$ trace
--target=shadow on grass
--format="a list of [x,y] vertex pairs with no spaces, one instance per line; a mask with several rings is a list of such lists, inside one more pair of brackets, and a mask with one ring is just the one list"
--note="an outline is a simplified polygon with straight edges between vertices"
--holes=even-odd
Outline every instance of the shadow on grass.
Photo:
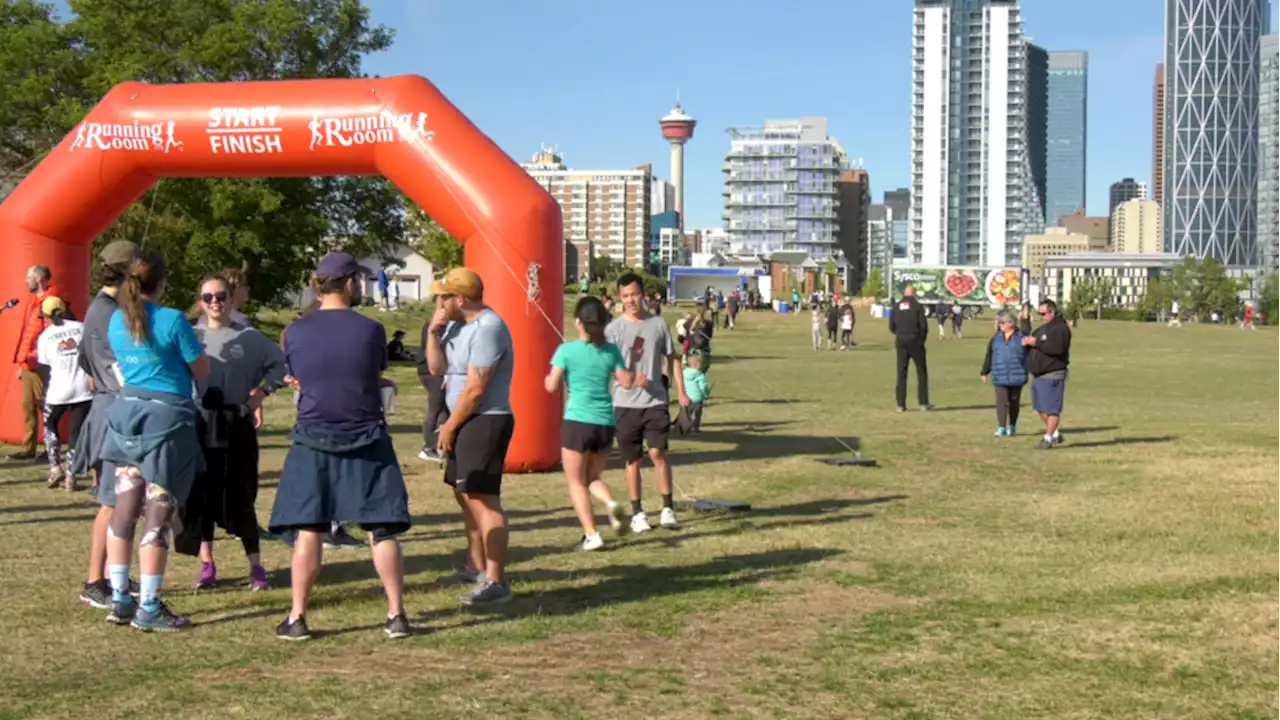
[[801,399],[765,398],[760,399],[746,398],[735,399],[714,400],[714,404],[753,404],[778,405],[799,404],[812,402],[811,400]]
[[961,406],[939,407],[935,407],[929,412],[943,412],[966,411],[990,410],[994,409],[994,404],[984,404],[980,405]]
[[1096,426],[1092,427],[1068,428],[1068,434],[1076,434],[1095,433],[1115,431],[1120,428],[1117,426]]
[[[61,511],[77,509],[77,506],[84,506],[88,503],[80,502],[55,505],[35,505],[4,507],[0,507],[0,514],[7,513],[35,513],[53,511]],[[79,497],[76,495],[68,495],[69,500]]]
[[[679,449],[671,451],[670,456],[676,467],[705,463],[782,458],[807,455],[828,455],[849,452],[849,447],[857,451],[860,447],[859,439],[852,436],[841,436],[838,441],[834,436],[813,436],[769,434],[711,429],[706,429],[700,433],[689,437],[690,441],[730,445],[722,449]],[[621,467],[620,461],[611,458],[610,467]]]
[[1075,448],[1092,448],[1125,445],[1150,444],[1166,443],[1175,441],[1177,436],[1168,435],[1155,437],[1118,437],[1112,440],[1075,443],[1070,442],[1057,446],[1055,450],[1067,450]]
[[98,516],[96,511],[87,514],[65,515],[29,518],[5,522],[0,522],[0,526],[30,525],[55,523],[64,522],[89,522],[93,520]]

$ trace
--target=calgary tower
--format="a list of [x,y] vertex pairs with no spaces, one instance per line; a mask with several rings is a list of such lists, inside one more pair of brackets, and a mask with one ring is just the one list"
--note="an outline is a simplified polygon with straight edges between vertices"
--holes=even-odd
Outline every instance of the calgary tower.
[[683,166],[684,144],[693,137],[696,120],[683,112],[678,98],[675,107],[659,121],[664,138],[671,144],[671,179],[675,192],[675,208],[680,229],[683,229],[684,214],[683,209]]

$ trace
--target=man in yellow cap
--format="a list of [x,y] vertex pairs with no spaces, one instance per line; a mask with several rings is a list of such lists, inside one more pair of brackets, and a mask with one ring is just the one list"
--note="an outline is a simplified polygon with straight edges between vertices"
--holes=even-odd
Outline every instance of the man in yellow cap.
[[[71,468],[79,433],[91,407],[92,393],[88,375],[79,365],[78,358],[80,345],[83,339],[83,324],[73,319],[62,299],[51,296],[45,298],[41,304],[41,315],[50,324],[37,339],[37,362],[49,370],[43,411],[44,439],[49,466],[48,487],[52,488],[65,479],[65,490],[75,490],[75,476]],[[69,450],[64,467],[60,429],[62,417],[69,414]]]
[[439,429],[439,449],[445,458],[444,482],[454,490],[468,534],[468,564],[455,573],[437,580],[440,585],[471,586],[458,600],[467,605],[484,606],[508,602],[512,595],[504,576],[508,542],[507,520],[500,499],[503,467],[515,425],[509,398],[515,362],[511,334],[501,316],[483,304],[484,285],[477,274],[465,268],[454,268],[431,286],[437,307],[427,332],[427,351],[430,373],[443,376],[449,418]]

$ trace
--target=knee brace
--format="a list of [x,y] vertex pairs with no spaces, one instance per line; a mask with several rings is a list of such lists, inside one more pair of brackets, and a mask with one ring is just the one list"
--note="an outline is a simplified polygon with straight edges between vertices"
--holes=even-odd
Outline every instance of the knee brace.
[[148,484],[143,512],[144,526],[144,535],[139,547],[154,546],[169,549],[173,521],[177,514],[177,504],[172,495],[154,484]]

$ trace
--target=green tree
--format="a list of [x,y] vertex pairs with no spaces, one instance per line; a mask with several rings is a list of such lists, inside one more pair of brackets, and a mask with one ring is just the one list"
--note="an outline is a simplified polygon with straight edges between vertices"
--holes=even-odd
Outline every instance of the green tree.
[[405,221],[407,244],[429,260],[438,268],[447,269],[462,266],[464,261],[464,247],[417,206],[406,200],[407,209]]
[[[111,87],[125,80],[168,83],[360,77],[363,56],[390,47],[392,31],[369,23],[369,11],[357,0],[175,0],[122,3],[115,0],[68,0],[73,19],[62,25],[49,5],[28,0],[0,0],[0,67],[0,166],[19,167],[49,151]],[[248,265],[252,292],[259,301],[274,302],[303,283],[320,255],[339,248],[360,256],[383,254],[404,238],[404,202],[384,178],[342,178],[164,179],[125,213],[97,242],[128,238],[164,253],[170,270],[169,301],[182,305],[202,274],[228,266]]]
[[610,282],[615,280],[627,270],[622,263],[606,255],[596,255],[591,258],[590,265],[590,271],[592,279],[599,282]]
[[1082,311],[1091,307],[1097,302],[1099,295],[1099,285],[1096,278],[1092,276],[1084,276],[1074,280],[1071,286],[1071,292],[1064,309],[1067,319],[1074,319],[1080,315]]
[[1280,275],[1273,271],[1268,273],[1261,279],[1259,289],[1259,297],[1261,304],[1260,311],[1265,313],[1267,324],[1277,324],[1276,314],[1280,307]]
[[1149,280],[1146,292],[1141,301],[1139,307],[1140,312],[1135,319],[1145,320],[1147,315],[1155,315],[1159,321],[1163,321],[1165,313],[1170,310],[1175,296],[1173,284],[1169,279],[1162,277],[1154,277]]
[[874,265],[863,285],[861,296],[868,298],[880,298],[884,292],[884,281],[879,267]]

